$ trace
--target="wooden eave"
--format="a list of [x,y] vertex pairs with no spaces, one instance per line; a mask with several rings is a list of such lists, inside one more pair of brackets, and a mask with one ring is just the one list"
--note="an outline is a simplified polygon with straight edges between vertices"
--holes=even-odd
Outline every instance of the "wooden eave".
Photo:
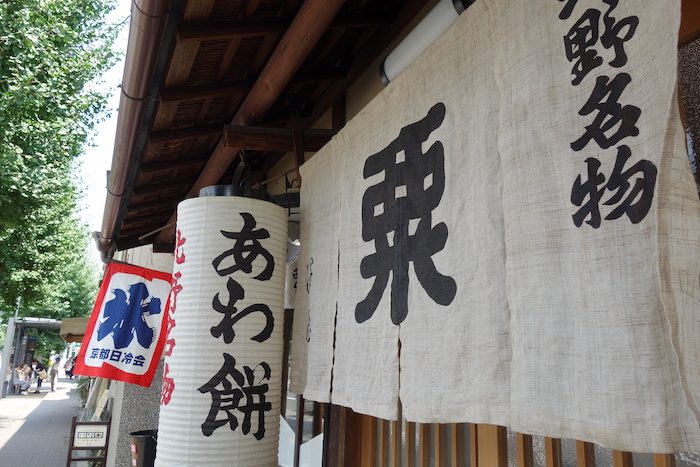
[[[295,56],[296,41],[284,42],[291,27],[300,31],[299,16],[313,27],[317,21],[307,13],[313,7],[321,15],[332,8],[333,0],[180,0],[177,24],[160,46],[159,55],[165,66],[154,72],[152,82],[154,105],[150,114],[144,112],[135,147],[129,156],[129,174],[112,236],[112,245],[122,249],[156,242],[167,245],[171,241],[172,227],[157,234],[146,235],[172,223],[177,202],[193,195],[202,172],[207,167],[208,180],[214,172],[217,183],[229,183],[239,158],[211,171],[211,156],[221,144],[244,150],[246,163],[253,168],[256,178],[264,180],[269,169],[295,145],[291,119],[296,114],[306,151],[317,151],[335,134],[331,129],[312,129],[318,118],[331,109],[348,88],[425,8],[426,0],[338,0],[339,9],[330,17],[318,40],[304,51],[298,64],[284,64],[284,56]],[[261,96],[259,80],[276,75],[271,62],[294,72],[276,93]],[[239,113],[244,106],[255,109],[242,123]],[[253,98],[270,101],[263,104],[250,103]],[[282,60],[276,50],[280,47],[285,47]]]

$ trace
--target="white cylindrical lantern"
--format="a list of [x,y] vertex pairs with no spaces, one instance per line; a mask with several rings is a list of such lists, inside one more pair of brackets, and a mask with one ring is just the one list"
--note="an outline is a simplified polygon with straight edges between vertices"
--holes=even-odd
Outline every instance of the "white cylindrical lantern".
[[277,466],[283,344],[283,302],[287,239],[286,210],[269,202],[241,197],[221,196],[188,199],[179,204],[169,332],[165,349],[165,366],[159,425],[156,467],[188,466]]

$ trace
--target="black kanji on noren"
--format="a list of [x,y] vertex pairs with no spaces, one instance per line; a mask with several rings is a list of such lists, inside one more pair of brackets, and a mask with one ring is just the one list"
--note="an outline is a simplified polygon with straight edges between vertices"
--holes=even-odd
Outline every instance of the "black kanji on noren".
[[[617,206],[604,219],[609,220],[614,220],[626,215],[634,225],[641,222],[649,212],[653,199],[657,174],[657,168],[651,161],[645,160],[639,161],[625,171],[624,168],[631,155],[631,149],[627,146],[623,145],[619,147],[613,172],[605,185],[605,176],[599,172],[601,164],[599,160],[592,158],[586,159],[588,178],[584,183],[578,175],[572,188],[571,201],[574,205],[582,207],[572,217],[575,225],[579,227],[585,222],[595,228],[601,227],[600,202],[605,191],[616,192],[602,204],[609,206]],[[628,181],[635,178],[633,187]]]
[[569,62],[574,62],[572,70],[573,79],[571,84],[578,85],[588,73],[603,63],[603,58],[598,53],[594,46],[598,43],[599,37],[599,33],[600,11],[593,9],[588,9],[572,27],[568,33],[564,37],[565,53]]
[[[586,181],[582,183],[582,176],[578,175],[572,188],[571,197],[571,201],[574,205],[582,207],[572,216],[575,226],[580,227],[585,222],[595,228],[599,228],[601,224],[600,201],[604,192],[604,187],[597,188],[605,183],[605,176],[599,173],[599,169],[601,164],[599,160],[595,158],[587,158],[585,161],[587,165],[587,173],[588,177]],[[585,197],[588,197],[588,201],[584,204]]]
[[631,105],[622,106],[618,101],[624,90],[631,81],[630,75],[626,73],[620,73],[611,80],[606,76],[601,76],[597,78],[594,90],[588,100],[579,112],[582,117],[598,111],[592,123],[586,126],[586,131],[580,138],[571,144],[571,148],[575,151],[580,151],[593,139],[603,149],[607,149],[613,146],[626,137],[639,135],[639,130],[636,124],[641,114],[641,108]]
[[224,316],[218,325],[211,327],[210,333],[213,337],[217,338],[223,335],[224,342],[231,343],[235,336],[234,325],[241,319],[253,313],[260,313],[265,319],[265,326],[258,334],[250,339],[260,342],[264,342],[270,337],[274,327],[274,317],[269,307],[264,304],[254,304],[244,309],[239,312],[235,305],[238,300],[244,299],[244,289],[234,279],[229,278],[227,282],[227,288],[229,296],[227,304],[223,304],[218,293],[213,297],[212,306],[215,311],[224,314]]
[[[271,367],[265,362],[261,362],[255,369],[243,365],[243,374],[235,368],[236,359],[227,353],[223,353],[224,362],[221,368],[214,377],[197,390],[201,393],[210,393],[212,400],[211,408],[205,422],[201,424],[202,433],[206,436],[211,436],[215,430],[228,423],[231,431],[235,431],[239,424],[235,411],[242,413],[244,417],[241,426],[242,434],[247,435],[251,430],[251,419],[253,414],[257,412],[257,431],[252,435],[260,441],[265,435],[265,413],[272,409],[271,403],[266,400],[266,394],[269,388],[267,383],[261,385],[262,381],[269,381],[271,376]],[[263,374],[259,382],[255,383],[255,371],[258,367],[263,370]],[[219,412],[224,412],[226,418],[218,419]]]
[[559,18],[563,20],[570,18],[576,5],[578,1],[579,0],[559,0],[560,4],[562,2],[566,2],[560,13]]
[[633,37],[639,24],[639,18],[636,16],[629,16],[618,21],[611,14],[618,4],[618,0],[603,0],[603,2],[609,5],[608,11],[604,15],[603,21],[604,25],[604,31],[600,38],[603,46],[607,49],[613,48],[615,53],[615,58],[609,64],[614,67],[619,67],[624,66],[627,62],[627,55],[623,45]]
[[[632,223],[636,224],[645,218],[651,207],[653,199],[657,174],[657,167],[650,161],[642,159],[623,172],[624,167],[631,155],[631,149],[624,145],[619,147],[614,168],[606,186],[607,191],[617,190],[615,194],[605,202],[605,205],[619,205],[604,218],[608,220],[617,219],[626,214]],[[631,191],[629,180],[638,174]],[[625,194],[625,199],[620,203]]]
[[[391,319],[394,324],[399,324],[406,318],[408,309],[409,263],[413,263],[415,274],[422,287],[433,301],[441,305],[450,305],[456,294],[456,283],[451,277],[439,274],[431,257],[444,248],[448,235],[448,229],[445,222],[432,226],[432,211],[439,205],[445,186],[444,150],[441,142],[437,141],[423,154],[422,145],[443,122],[446,110],[444,103],[438,103],[431,108],[425,118],[401,129],[398,137],[382,150],[368,157],[365,163],[363,177],[367,179],[378,174],[383,174],[383,180],[367,189],[362,198],[362,237],[365,242],[373,241],[376,252],[362,259],[360,269],[363,279],[374,278],[374,283],[366,298],[356,306],[355,317],[358,324],[366,321],[374,314],[388,283],[389,274],[392,273],[391,298]],[[389,236],[394,238],[390,243]]]
[[[217,273],[221,276],[226,276],[240,270],[248,274],[252,273],[253,263],[258,256],[262,256],[266,262],[265,269],[254,278],[261,281],[269,280],[272,276],[274,269],[274,259],[268,250],[263,247],[259,240],[265,239],[270,237],[268,230],[264,229],[253,230],[256,226],[256,219],[249,213],[239,213],[244,221],[243,229],[239,232],[235,232],[221,231],[222,235],[235,241],[233,248],[225,251],[214,259],[212,263]],[[233,257],[233,264],[221,268],[221,263],[230,257]]]

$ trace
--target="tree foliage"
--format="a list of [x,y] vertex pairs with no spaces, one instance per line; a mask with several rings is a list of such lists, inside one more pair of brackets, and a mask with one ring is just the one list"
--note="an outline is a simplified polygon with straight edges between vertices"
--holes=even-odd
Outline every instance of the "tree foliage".
[[89,313],[97,285],[97,273],[86,255],[88,240],[87,228],[78,221],[77,204],[80,193],[72,173],[76,160],[89,142],[91,130],[104,114],[107,95],[88,86],[115,62],[112,44],[118,28],[106,25],[105,17],[112,8],[111,0],[13,0],[0,3],[0,320],[13,313],[17,299],[21,300],[21,315],[52,317],[83,316]]

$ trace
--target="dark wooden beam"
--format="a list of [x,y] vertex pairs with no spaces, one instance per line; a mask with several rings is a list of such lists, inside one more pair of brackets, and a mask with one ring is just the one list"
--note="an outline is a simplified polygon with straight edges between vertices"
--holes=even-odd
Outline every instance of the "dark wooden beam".
[[199,41],[222,40],[238,37],[265,35],[273,33],[281,33],[285,31],[290,24],[290,20],[286,18],[278,18],[256,19],[251,18],[243,20],[209,21],[194,22],[183,24],[178,28],[178,41]]
[[139,240],[138,236],[119,238],[115,241],[117,250],[125,250],[137,247],[142,246],[148,243],[148,239]]
[[212,124],[203,126],[168,130],[156,132],[154,132],[149,135],[149,144],[155,144],[170,143],[187,140],[191,138],[221,135],[223,126],[222,124]]
[[[249,80],[239,80],[237,81],[225,81],[206,84],[194,85],[188,85],[186,84],[164,88],[160,93],[159,99],[163,103],[170,103],[185,100],[206,99],[222,97],[233,95],[242,95],[250,91],[252,84]],[[326,67],[305,70],[294,76],[290,81],[290,85],[304,85],[337,80],[343,78],[347,75],[348,69],[341,67]]]
[[170,170],[200,166],[206,163],[208,159],[208,155],[204,156],[189,157],[182,159],[167,160],[161,161],[156,161],[143,164],[140,169],[141,173],[148,174],[165,170]]
[[165,221],[170,213],[165,212],[161,213],[133,216],[127,216],[124,221],[122,225],[125,226],[146,222]]
[[160,199],[139,203],[133,203],[129,204],[128,209],[128,213],[130,214],[135,212],[139,212],[152,209],[163,208],[172,208],[184,198],[184,196],[176,196],[164,199]]
[[[349,72],[345,78],[333,82],[325,92],[316,100],[311,116],[305,120],[306,126],[310,126],[318,120],[338,98],[351,86],[353,82],[375,62],[392,42],[403,30],[407,28],[426,7],[426,2],[422,0],[406,0],[401,3],[401,7],[395,20],[385,27],[381,27],[378,31],[356,55],[353,59]],[[379,76],[379,69],[376,74]]]
[[250,82],[242,80],[237,81],[225,81],[214,83],[199,85],[183,85],[167,87],[161,91],[160,96],[161,102],[169,102],[194,99],[213,98],[222,97],[234,94],[243,94],[249,91],[253,85]]
[[[284,152],[292,151],[294,147],[293,134],[292,129],[286,128],[275,128],[237,125],[226,125],[224,128],[224,145],[238,147],[245,150]],[[318,151],[336,134],[336,130],[324,129],[303,129],[304,151]]]
[[189,188],[194,181],[194,177],[190,176],[190,177],[181,178],[173,180],[169,179],[166,181],[158,183],[149,183],[143,186],[135,187],[132,192],[133,196],[139,196],[158,193],[178,189]]
[[700,2],[697,0],[683,0],[681,7],[681,22],[679,34],[679,44],[681,46],[700,38]]
[[[251,19],[242,20],[207,21],[182,24],[178,29],[178,41],[199,41],[226,40],[234,37],[257,36],[285,32],[293,20],[285,18]],[[337,18],[330,24],[328,30],[373,27],[388,25],[389,19],[384,15],[345,15]]]

